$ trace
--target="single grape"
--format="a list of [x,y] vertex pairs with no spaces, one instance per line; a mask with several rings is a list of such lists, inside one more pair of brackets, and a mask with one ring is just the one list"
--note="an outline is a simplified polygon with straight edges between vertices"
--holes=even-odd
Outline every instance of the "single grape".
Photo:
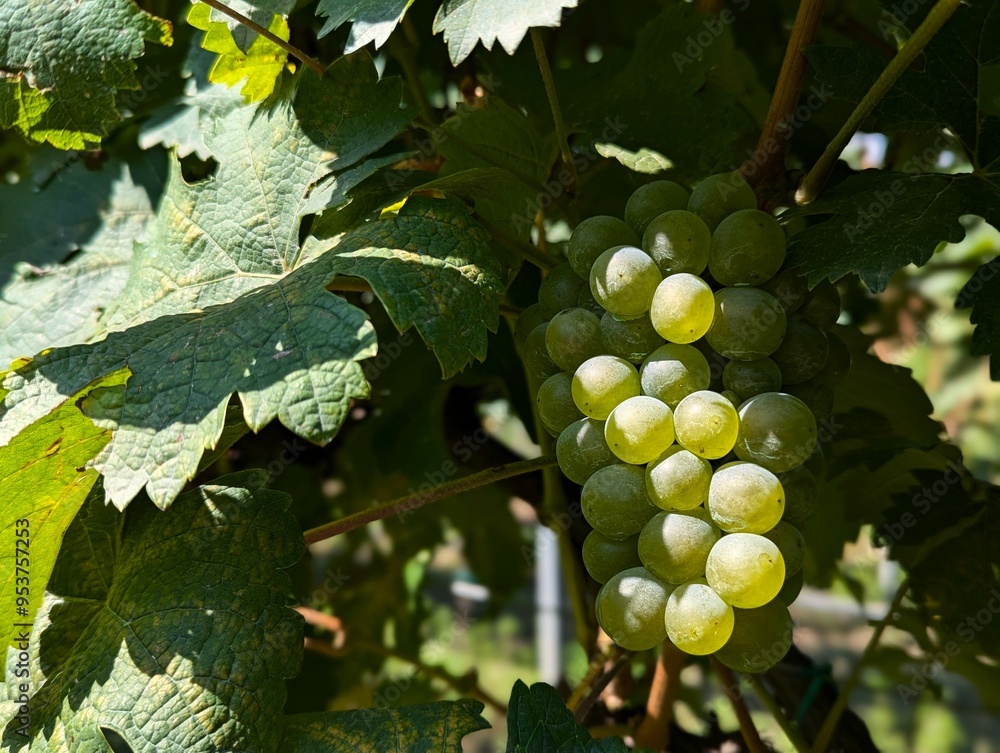
[[601,340],[600,319],[591,312],[578,308],[572,308],[560,312],[553,317],[546,332],[546,344],[550,359],[564,371],[573,372],[578,366],[588,359],[601,354],[602,350]]
[[637,396],[626,399],[616,406],[608,416],[605,426],[605,437],[612,452],[622,461],[631,464],[646,464],[661,455],[674,442],[674,434],[672,410],[663,402],[655,398],[647,396]]
[[650,649],[662,643],[666,637],[664,618],[668,600],[673,588],[641,567],[635,567],[616,574],[601,588],[596,600],[596,617],[600,626],[616,644],[628,650],[637,651]]
[[582,485],[598,470],[617,462],[605,440],[603,422],[588,418],[584,418],[571,424],[559,434],[556,444],[556,453],[559,466],[565,476],[575,483]]
[[536,303],[528,306],[518,315],[514,329],[514,340],[519,352],[524,352],[524,347],[528,336],[534,328],[548,321],[549,317],[545,316],[540,304]]
[[648,496],[652,502],[663,510],[672,511],[686,511],[696,508],[706,501],[713,470],[707,460],[694,454],[678,445],[673,445],[654,461],[648,464],[646,470],[646,486]]
[[629,198],[625,208],[624,217],[626,223],[641,239],[650,222],[656,217],[667,211],[686,209],[689,198],[688,191],[676,183],[669,181],[656,181],[639,187]]
[[778,391],[781,387],[781,372],[777,364],[770,358],[764,358],[747,361],[730,361],[725,367],[722,377],[725,388],[734,392],[739,396],[741,402],[761,393]]
[[706,177],[693,190],[686,209],[700,216],[712,232],[713,232],[723,219],[736,211],[756,208],[757,204],[754,192],[738,173],[725,173]]
[[588,534],[582,546],[582,560],[588,572],[595,581],[603,584],[619,573],[627,569],[641,567],[641,561],[637,552],[638,535],[620,540],[611,539],[595,530]]
[[694,347],[704,356],[709,367],[710,375],[710,382],[708,388],[714,391],[721,392],[724,388],[722,377],[726,366],[729,364],[730,360],[713,349],[703,337],[691,344]]
[[748,533],[733,533],[722,536],[712,549],[706,563],[706,578],[709,585],[725,602],[735,607],[750,609],[764,605],[776,597],[784,581],[785,567],[780,551],[774,543],[761,535]]
[[685,512],[661,512],[649,520],[640,532],[638,542],[638,554],[644,566],[655,575],[670,583],[681,584],[704,576],[706,562],[710,551],[722,534],[704,509],[699,507]]
[[547,318],[552,318],[561,311],[576,307],[580,292],[586,284],[585,280],[576,274],[568,263],[563,263],[550,270],[540,285],[538,296],[538,303],[542,306]]
[[806,278],[798,274],[795,270],[786,269],[763,283],[758,287],[775,297],[783,311],[787,314],[795,313],[802,305],[809,291]]
[[819,377],[832,386],[839,384],[847,375],[850,369],[852,358],[849,350],[840,337],[835,332],[831,331],[826,333],[829,351],[826,363]]
[[711,377],[708,362],[699,350],[689,345],[666,344],[654,350],[642,364],[640,372],[641,388],[643,393],[661,400],[673,409],[686,396],[696,391],[708,389]]
[[732,635],[724,646],[714,656],[726,666],[736,671],[747,673],[759,673],[775,666],[788,651],[792,643],[793,633],[793,622],[786,606],[780,600],[776,599],[765,605],[752,609],[734,609],[734,623]]
[[623,539],[639,533],[650,518],[659,511],[648,499],[645,489],[645,474],[643,468],[622,463],[616,463],[597,470],[585,483],[581,495],[581,507],[584,517],[592,527],[611,539]]
[[590,288],[596,300],[608,311],[622,319],[636,318],[648,312],[653,295],[662,277],[653,260],[642,250],[633,246],[617,246],[602,253],[595,262],[590,274]]
[[804,577],[803,572],[800,568],[799,572],[787,578],[778,595],[778,599],[787,606],[792,604],[797,598],[804,584]]
[[794,314],[787,318],[786,333],[780,346],[770,357],[779,367],[783,384],[788,385],[802,383],[817,375],[822,369],[827,360],[829,349],[826,335],[810,321],[802,316]]
[[784,391],[805,403],[813,414],[818,424],[830,418],[834,412],[835,395],[833,387],[822,379],[822,373],[813,378],[804,382],[784,387]]
[[616,217],[601,215],[588,218],[579,223],[573,231],[569,240],[566,252],[568,261],[575,273],[583,280],[588,280],[591,268],[598,257],[612,247],[624,245],[638,245],[640,239],[622,220]]
[[780,520],[784,511],[784,492],[780,482],[773,473],[753,463],[731,462],[719,467],[712,477],[706,506],[714,522],[724,531],[762,534],[772,529]]
[[556,437],[568,426],[584,417],[576,406],[572,394],[572,375],[562,372],[549,377],[539,388],[536,399],[540,419],[545,427],[553,431]]
[[785,521],[780,521],[769,531],[763,535],[774,543],[781,553],[785,564],[786,578],[799,572],[803,563],[805,552],[805,542],[801,532],[796,527]]
[[522,358],[529,381],[534,381],[540,384],[553,375],[562,371],[550,358],[546,344],[546,338],[549,322],[544,322],[533,329],[525,341]]
[[608,312],[604,312],[601,321],[601,328],[603,352],[639,364],[653,351],[664,344],[664,339],[655,331],[648,315],[628,320],[621,320]]
[[739,421],[736,408],[728,400],[717,393],[705,389],[690,394],[678,403],[674,413],[674,425],[677,442],[686,449],[695,454],[708,459],[716,459],[722,457],[732,450],[739,432]]
[[575,403],[583,413],[593,418],[604,420],[619,403],[640,393],[640,381],[638,372],[634,365],[623,359],[612,356],[603,355],[591,358],[584,362],[577,368],[573,377],[572,391]]
[[715,292],[715,310],[713,322],[705,337],[711,347],[725,357],[737,360],[756,360],[770,355],[779,347],[784,336],[786,327],[786,318],[773,296],[758,289],[744,287],[738,288],[728,287]]
[[818,485],[813,473],[805,466],[801,466],[779,475],[779,479],[785,492],[785,510],[783,516],[783,520],[792,525],[798,527],[802,527],[815,510],[818,499]]
[[755,209],[746,209],[735,212],[722,220],[712,235],[709,268],[710,273],[717,282],[724,286],[757,285],[772,278],[784,262],[786,250],[786,239],[781,227],[772,215]]
[[662,280],[656,289],[651,303],[650,318],[656,332],[668,341],[677,344],[687,344],[699,339],[707,332],[712,323],[715,310],[715,303],[712,290],[700,277],[686,273],[676,273]]
[[587,282],[581,289],[577,300],[576,307],[585,309],[599,317],[603,317],[607,313],[601,305],[594,298]]
[[642,237],[642,248],[652,258],[663,275],[668,275],[681,272],[699,275],[704,271],[709,261],[709,254],[712,238],[711,232],[703,220],[696,215],[682,209],[666,211],[653,219],[646,228]]
[[734,626],[734,616],[732,607],[724,602],[714,590],[702,580],[695,580],[676,587],[668,598],[665,615],[666,632],[672,643],[684,652],[694,655],[706,655],[714,653],[724,646],[730,637]]
[[[769,392],[752,397],[742,405],[739,411],[739,436],[735,446],[735,452],[740,459],[754,462],[776,473],[782,473],[802,464],[815,449],[817,442],[817,426],[813,414],[801,400],[787,393]],[[679,416],[675,413],[675,430],[680,437]]]
[[827,331],[835,324],[841,314],[841,302],[839,293],[835,285],[827,280],[822,280],[807,296],[798,313],[815,324],[822,331]]

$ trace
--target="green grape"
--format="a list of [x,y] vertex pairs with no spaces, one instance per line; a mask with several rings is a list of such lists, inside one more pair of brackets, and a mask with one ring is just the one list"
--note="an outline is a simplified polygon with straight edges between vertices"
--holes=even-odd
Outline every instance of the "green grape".
[[725,286],[746,285],[757,285],[772,278],[784,262],[786,250],[786,239],[781,227],[772,215],[755,209],[746,209],[735,212],[724,219],[713,232],[709,261],[709,272],[718,283]]
[[654,261],[664,276],[682,272],[697,275],[701,274],[708,264],[712,235],[704,221],[696,215],[682,209],[666,211],[653,219],[646,228],[642,237],[642,248]]
[[731,361],[725,366],[722,377],[724,387],[734,392],[739,396],[741,402],[761,393],[778,391],[781,387],[781,372],[777,364],[770,358],[764,358],[747,361]]
[[546,338],[549,322],[544,322],[533,329],[525,341],[522,358],[529,381],[540,383],[561,370],[550,358],[546,344]]
[[672,445],[658,459],[649,463],[646,469],[646,483],[647,493],[651,501],[663,510],[672,511],[686,511],[696,508],[706,501],[713,470],[708,461],[677,445]]
[[526,340],[528,336],[535,327],[547,322],[549,317],[545,316],[540,305],[536,303],[528,306],[518,315],[514,330],[514,337],[515,343],[519,352],[523,352]]
[[828,355],[828,344],[826,335],[807,319],[797,314],[788,317],[785,336],[781,344],[771,357],[780,369],[783,384],[789,385],[802,383],[817,375],[826,363]]
[[826,332],[835,324],[841,314],[841,302],[839,293],[835,285],[827,280],[823,280],[808,294],[798,313],[813,323],[822,331]]
[[616,644],[628,650],[637,651],[652,649],[662,643],[666,637],[664,615],[673,586],[665,583],[640,566],[615,574],[601,589],[596,599],[596,617],[600,626]]
[[818,499],[818,485],[814,475],[806,466],[801,466],[779,475],[779,479],[785,492],[785,510],[783,516],[783,520],[792,525],[798,527],[802,527],[815,510]]
[[562,263],[549,271],[540,286],[538,294],[538,303],[542,306],[547,318],[551,318],[565,309],[576,308],[580,292],[586,285],[586,281],[576,274],[568,263]]
[[649,519],[659,511],[650,503],[646,494],[644,469],[619,462],[597,470],[585,483],[581,495],[581,507],[584,517],[592,527],[611,539],[622,539],[638,534]]
[[662,277],[653,260],[640,249],[632,246],[619,246],[610,249],[601,254],[595,262],[590,274],[590,290],[603,308],[622,319],[636,318],[647,313],[654,293]]
[[588,359],[577,368],[573,377],[572,392],[575,403],[583,413],[593,418],[604,420],[619,403],[640,393],[640,380],[635,366],[624,359],[611,356],[603,355]]
[[539,416],[544,426],[552,431],[556,437],[569,425],[581,419],[583,415],[576,406],[572,394],[572,375],[562,372],[549,377],[539,388],[536,399]]
[[[815,419],[807,405],[797,398],[786,393],[770,392],[752,397],[742,405],[739,411],[739,436],[735,446],[735,452],[740,459],[757,463],[775,473],[785,472],[803,463],[815,449],[817,442],[817,427]],[[675,413],[675,430],[679,431],[679,417]]]
[[619,573],[627,569],[641,567],[641,562],[637,551],[638,535],[621,540],[610,539],[597,531],[590,531],[582,546],[582,560],[588,572],[595,581],[603,584]]
[[757,204],[754,192],[738,173],[725,173],[706,177],[693,190],[687,207],[688,211],[697,214],[713,232],[726,216],[740,210],[755,209]]
[[829,350],[827,361],[820,376],[828,385],[835,386],[841,382],[847,375],[850,369],[852,358],[849,350],[840,337],[834,332],[830,331],[826,333]]
[[650,222],[656,217],[667,211],[685,209],[688,203],[689,197],[688,191],[676,183],[669,181],[655,181],[638,188],[629,198],[625,208],[624,217],[625,221],[641,239]]
[[676,273],[662,280],[656,289],[651,303],[650,318],[656,332],[668,341],[677,344],[687,344],[699,339],[707,332],[712,323],[715,310],[714,296],[710,287],[699,277],[686,273]]
[[605,353],[622,358],[639,365],[651,352],[664,344],[664,339],[655,331],[648,315],[628,320],[621,320],[608,312],[604,312],[601,321],[602,345]]
[[603,317],[607,313],[601,305],[594,298],[589,286],[589,284],[584,284],[578,296],[576,307],[584,309],[593,313],[599,317]]
[[743,401],[738,394],[731,390],[723,390],[720,394],[732,403],[734,407],[738,409]]
[[578,366],[588,359],[601,354],[600,319],[591,312],[578,308],[572,308],[560,312],[553,317],[546,332],[546,344],[550,359],[564,371],[573,372]]
[[686,396],[696,391],[708,388],[711,377],[708,362],[699,350],[689,345],[666,344],[653,351],[642,364],[640,374],[642,393],[657,398],[673,408]]
[[730,638],[734,623],[734,615],[732,607],[724,602],[709,585],[700,579],[686,583],[675,588],[668,598],[665,615],[665,624],[667,636],[675,646],[690,655],[707,655],[718,651]]
[[758,289],[744,287],[736,288],[728,287],[715,292],[715,310],[713,322],[705,337],[711,347],[725,357],[737,360],[756,360],[770,355],[779,347],[784,336],[786,327],[786,318],[773,296]]
[[573,270],[582,280],[588,280],[591,268],[598,257],[610,248],[623,245],[639,245],[639,238],[622,220],[616,217],[601,215],[588,218],[579,223],[573,231],[567,246],[566,255]]
[[571,424],[559,434],[556,444],[556,453],[559,466],[565,476],[575,483],[582,485],[598,470],[617,462],[605,440],[603,422],[588,418],[584,418]]
[[778,595],[778,599],[787,606],[792,604],[797,598],[804,584],[804,574],[800,568],[799,572],[787,578]]
[[818,423],[828,419],[833,415],[835,397],[834,388],[823,380],[821,374],[811,379],[801,383],[785,386],[784,391],[796,397],[808,406]]
[[623,401],[614,408],[608,417],[605,426],[605,437],[612,452],[622,461],[632,464],[646,464],[661,455],[674,442],[673,418],[671,409],[664,403],[656,398],[645,396],[634,396]]
[[761,535],[748,533],[725,534],[713,547],[706,563],[706,578],[708,583],[725,602],[735,607],[750,609],[764,605],[776,597],[784,581],[785,568],[781,553],[773,542]]
[[702,390],[690,394],[679,402],[674,412],[674,425],[677,442],[686,449],[695,454],[708,459],[716,459],[722,457],[732,450],[739,431],[739,421],[736,408],[728,400],[717,393],[707,390]]
[[806,279],[795,271],[791,269],[786,269],[760,285],[759,288],[774,296],[783,311],[787,314],[795,313],[801,306],[809,291]]
[[712,477],[706,506],[714,522],[723,530],[730,533],[740,532],[762,534],[772,529],[781,519],[785,506],[783,489],[779,480],[773,473],[755,464],[737,461],[725,464],[717,469]]
[[724,388],[722,379],[724,371],[730,360],[717,352],[703,338],[691,344],[694,347],[704,356],[709,367],[710,379],[708,388],[714,391],[721,392]]
[[785,564],[786,578],[799,572],[803,563],[805,552],[805,543],[802,533],[796,527],[785,521],[779,521],[775,527],[763,535],[774,543],[781,553]]
[[638,545],[638,554],[644,566],[655,575],[670,583],[681,584],[704,576],[706,562],[709,553],[721,534],[704,509],[699,507],[686,512],[661,512],[649,520],[639,534]]
[[725,646],[715,653],[715,657],[726,666],[736,671],[747,673],[760,673],[776,665],[787,653],[792,643],[793,635],[793,622],[786,606],[780,600],[776,599],[762,606],[752,609],[734,609],[734,624],[732,634]]

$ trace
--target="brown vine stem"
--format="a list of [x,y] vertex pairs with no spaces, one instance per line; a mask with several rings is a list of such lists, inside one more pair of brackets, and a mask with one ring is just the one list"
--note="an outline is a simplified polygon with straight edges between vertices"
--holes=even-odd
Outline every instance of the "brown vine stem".
[[722,664],[714,655],[711,659],[712,665],[722,684],[724,692],[729,699],[737,717],[742,735],[750,753],[767,753],[767,748],[765,747],[744,700],[738,683],[731,669]]
[[444,483],[426,492],[407,495],[387,503],[370,508],[320,526],[305,531],[305,543],[309,545],[364,526],[376,520],[380,520],[417,509],[430,503],[450,496],[494,483],[507,478],[555,466],[557,461],[554,454],[510,463],[482,471]]
[[614,645],[606,658],[608,663],[600,666],[601,672],[580,695],[579,699],[571,709],[577,722],[583,724],[584,720],[596,701],[615,677],[627,666],[634,654]]
[[531,28],[530,33],[536,57],[552,113],[557,137],[563,162],[570,175],[570,181],[567,190],[572,194],[572,187],[576,184],[577,175],[569,145],[568,134],[559,103],[552,74],[547,55],[540,32],[537,28]]
[[785,177],[785,158],[791,133],[790,127],[800,96],[807,66],[807,60],[801,50],[814,39],[825,5],[825,0],[801,0],[790,36],[772,98],[757,146],[750,160],[744,163],[740,169],[741,174],[756,189],[763,186],[783,185]]
[[900,584],[885,616],[877,623],[869,641],[850,674],[841,687],[837,698],[824,721],[813,743],[812,753],[824,753],[829,745],[841,716],[848,706],[850,695],[859,682],[864,668],[878,644],[886,628],[894,620],[894,614],[898,611],[909,588],[909,579],[905,578]]
[[324,76],[325,68],[321,63],[289,43],[247,17],[216,0],[199,0],[202,2],[228,16],[272,42],[313,70],[320,76]]
[[806,204],[813,200],[824,186],[840,155],[854,134],[882,98],[911,64],[960,5],[962,0],[938,0],[913,34],[904,44],[863,98],[800,184],[795,197],[798,204]]
[[686,655],[667,640],[661,648],[660,656],[655,669],[647,702],[647,712],[635,735],[636,746],[659,751],[668,748],[670,740],[670,724],[672,717],[673,705],[680,687],[680,673],[683,667]]

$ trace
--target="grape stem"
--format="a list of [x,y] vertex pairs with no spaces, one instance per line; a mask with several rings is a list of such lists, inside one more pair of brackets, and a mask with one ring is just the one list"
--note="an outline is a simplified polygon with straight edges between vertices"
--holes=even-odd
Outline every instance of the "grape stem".
[[570,180],[566,190],[571,194],[576,183],[577,175],[569,145],[568,134],[559,103],[551,70],[540,32],[537,28],[531,28],[530,33],[536,57],[551,109],[555,126],[556,134],[560,147],[561,156],[566,168],[570,174]]
[[796,202],[801,205],[809,203],[818,195],[829,177],[840,155],[854,134],[882,98],[910,66],[961,3],[961,0],[938,0],[913,34],[903,45],[869,90],[802,181],[796,193]]
[[232,9],[217,0],[201,0],[207,5],[230,17],[276,45],[300,61],[322,77],[325,71],[323,64],[316,60],[251,19]]
[[824,753],[832,738],[841,716],[848,706],[850,694],[859,683],[864,667],[873,654],[886,628],[894,619],[894,615],[900,608],[902,601],[909,589],[909,579],[905,578],[901,583],[885,615],[876,625],[867,645],[851,673],[841,687],[837,698],[824,721],[813,743],[812,753]]
[[753,689],[758,697],[771,714],[781,728],[787,738],[798,753],[810,753],[810,746],[796,723],[789,719],[758,675],[748,673],[743,677]]
[[432,502],[467,491],[489,485],[504,479],[552,467],[557,463],[555,455],[546,455],[541,457],[518,461],[491,468],[441,484],[428,491],[407,495],[308,530],[304,534],[306,545],[312,544],[362,527],[376,520],[380,520],[418,509]]
[[[612,644],[607,653],[601,653],[591,666],[588,674],[576,689],[567,703],[568,708],[573,711],[575,720],[582,725],[590,709],[614,678],[629,664],[634,654]],[[595,677],[591,678],[591,672],[595,672]]]
[[755,190],[767,186],[782,186],[785,182],[785,157],[792,132],[791,125],[801,92],[808,62],[801,50],[813,41],[825,6],[825,0],[801,0],[786,49],[785,54],[759,140],[752,157],[740,167],[740,172]]
[[747,707],[737,681],[731,669],[712,656],[711,663],[722,684],[724,693],[729,699],[737,717],[742,735],[750,753],[767,753],[767,749],[760,737],[759,733]]
[[659,659],[655,668],[646,708],[646,714],[635,735],[636,746],[659,751],[669,747],[673,705],[680,687],[680,674],[687,656],[669,641],[665,641],[661,648]]
[[490,234],[494,239],[511,252],[543,270],[550,270],[559,264],[558,260],[541,252],[531,244],[509,235],[492,222],[477,214],[477,220]]

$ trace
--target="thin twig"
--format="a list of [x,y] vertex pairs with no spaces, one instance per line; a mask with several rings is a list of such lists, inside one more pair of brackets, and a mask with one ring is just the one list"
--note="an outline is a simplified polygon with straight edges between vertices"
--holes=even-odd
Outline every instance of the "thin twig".
[[883,97],[912,63],[961,3],[961,0],[938,0],[917,29],[901,48],[866,94],[801,183],[796,193],[797,204],[807,204],[815,198],[826,182],[844,148],[864,121]]
[[832,738],[840,718],[848,705],[850,695],[859,682],[866,664],[874,652],[886,628],[894,619],[894,614],[898,611],[909,588],[909,579],[905,578],[899,586],[886,614],[875,626],[873,634],[850,674],[840,688],[836,700],[827,715],[813,743],[812,753],[824,753]]
[[536,57],[552,113],[557,137],[563,162],[570,174],[570,180],[566,190],[571,193],[577,177],[576,171],[569,145],[568,134],[559,103],[551,70],[540,32],[537,28],[531,28],[530,32]]
[[554,258],[541,253],[536,247],[529,243],[513,237],[509,235],[498,226],[477,213],[476,219],[490,234],[500,244],[516,255],[544,270],[552,269],[560,263]]
[[603,672],[590,686],[588,691],[577,704],[574,710],[574,717],[576,721],[582,724],[590,710],[609,684],[629,663],[634,654],[615,646],[609,656],[610,666],[605,665]]
[[278,46],[286,52],[299,60],[321,76],[325,74],[325,68],[321,63],[249,18],[223,4],[217,0],[200,0],[205,4],[217,10],[242,24]]
[[635,740],[637,746],[659,751],[668,748],[670,740],[670,725],[672,718],[673,705],[680,687],[680,674],[687,656],[669,641],[665,641],[661,648],[659,659],[655,668],[647,703],[647,712],[636,733]]
[[387,49],[399,63],[410,91],[423,117],[429,122],[434,122],[435,116],[433,108],[421,83],[419,71],[416,60],[416,55],[419,48],[419,38],[409,13],[403,17],[399,30],[391,35]]
[[508,463],[444,483],[426,492],[416,493],[361,511],[332,522],[305,531],[305,544],[312,544],[364,526],[371,522],[414,510],[433,502],[450,496],[494,483],[507,478],[555,466],[557,461],[554,455],[547,455],[542,457]]
[[767,753],[767,749],[763,743],[744,700],[737,681],[731,669],[720,662],[716,657],[712,656],[711,663],[722,684],[724,692],[729,699],[737,717],[742,735],[750,753]]
[[788,718],[774,697],[766,687],[759,676],[754,674],[747,674],[743,676],[748,684],[752,687],[763,704],[767,708],[797,752],[798,753],[810,753],[810,746],[796,723]]
[[742,165],[740,170],[744,178],[756,189],[765,186],[781,185],[784,181],[785,171],[785,157],[790,136],[790,127],[800,96],[807,66],[807,60],[801,50],[814,39],[824,8],[825,0],[801,0],[759,141],[751,159]]

